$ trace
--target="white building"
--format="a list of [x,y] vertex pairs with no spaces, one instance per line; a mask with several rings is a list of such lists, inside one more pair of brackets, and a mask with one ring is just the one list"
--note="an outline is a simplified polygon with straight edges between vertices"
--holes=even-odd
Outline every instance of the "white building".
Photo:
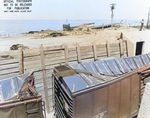
[[128,53],[129,55],[127,56],[133,56],[142,54],[149,53],[150,51],[150,31],[131,31],[129,32],[123,32],[122,34],[122,38],[123,40],[127,40],[128,49]]

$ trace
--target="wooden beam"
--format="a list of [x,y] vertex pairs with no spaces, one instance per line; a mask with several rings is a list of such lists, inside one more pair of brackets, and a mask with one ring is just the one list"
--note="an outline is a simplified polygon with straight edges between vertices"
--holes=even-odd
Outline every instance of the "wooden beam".
[[1,65],[0,67],[0,71],[3,70],[5,70],[13,68],[18,68],[18,64],[20,63],[11,63],[13,64]]
[[106,41],[106,44],[107,56],[110,57],[110,46],[109,41]]
[[124,56],[122,43],[122,39],[119,40],[120,52],[120,57],[123,58]]
[[93,45],[93,49],[94,59],[95,61],[98,60],[97,56],[97,52],[96,43],[94,41]]
[[123,33],[121,31],[120,39],[124,40],[123,39]]
[[78,63],[81,63],[81,55],[80,50],[80,46],[77,42],[76,47],[77,55]]
[[64,50],[65,52],[64,51],[65,55],[65,64],[68,65],[68,47],[65,43],[64,48],[65,48]]
[[19,74],[23,74],[24,73],[23,60],[23,49],[21,48],[18,49],[19,62]]
[[64,45],[60,45],[58,46],[49,46],[43,47],[44,52],[45,51],[49,51],[62,50],[64,49]]
[[127,39],[125,43],[126,47],[126,52],[128,58],[129,54],[128,56],[129,49],[128,51],[128,43]]
[[43,76],[44,90],[45,95],[46,105],[47,113],[50,113],[49,103],[48,94],[47,86],[46,77],[45,65],[45,61],[44,56],[43,46],[41,45],[39,49],[40,50],[41,64]]
[[[7,59],[5,60],[1,60],[0,63],[0,67],[2,65],[6,65],[14,63],[18,63],[19,60],[17,59]],[[18,54],[19,56],[19,53]]]
[[18,68],[10,68],[12,69],[2,70],[0,71],[0,75],[4,75],[12,73],[17,73],[18,72]]

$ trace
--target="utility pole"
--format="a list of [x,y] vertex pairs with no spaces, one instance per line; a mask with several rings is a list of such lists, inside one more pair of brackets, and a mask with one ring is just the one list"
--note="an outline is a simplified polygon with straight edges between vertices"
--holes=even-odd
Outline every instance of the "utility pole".
[[150,8],[149,6],[148,17],[146,28],[150,28],[149,27],[150,22],[149,24],[150,17]]
[[116,3],[109,4],[112,6],[110,6],[112,14],[111,12],[111,28],[113,24],[113,19],[114,15],[113,11],[115,8]]

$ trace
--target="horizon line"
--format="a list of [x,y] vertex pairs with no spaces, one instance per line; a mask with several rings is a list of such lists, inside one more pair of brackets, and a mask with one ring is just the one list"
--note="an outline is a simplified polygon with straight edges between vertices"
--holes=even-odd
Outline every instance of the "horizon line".
[[[64,20],[71,21],[72,20],[81,21],[85,20],[83,21],[88,20],[112,20],[110,19],[69,19],[71,20],[65,19],[0,19],[1,20]],[[143,20],[141,19],[114,19],[114,21],[117,20],[121,20],[119,21],[124,20],[122,21],[129,20]]]

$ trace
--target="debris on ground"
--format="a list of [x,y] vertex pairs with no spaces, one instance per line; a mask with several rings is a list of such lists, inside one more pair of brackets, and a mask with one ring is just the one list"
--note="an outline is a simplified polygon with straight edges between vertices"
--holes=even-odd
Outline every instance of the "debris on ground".
[[27,46],[22,45],[24,44],[15,44],[11,46],[10,49],[11,50],[19,50],[17,49],[22,48],[23,50],[28,49],[30,48]]

